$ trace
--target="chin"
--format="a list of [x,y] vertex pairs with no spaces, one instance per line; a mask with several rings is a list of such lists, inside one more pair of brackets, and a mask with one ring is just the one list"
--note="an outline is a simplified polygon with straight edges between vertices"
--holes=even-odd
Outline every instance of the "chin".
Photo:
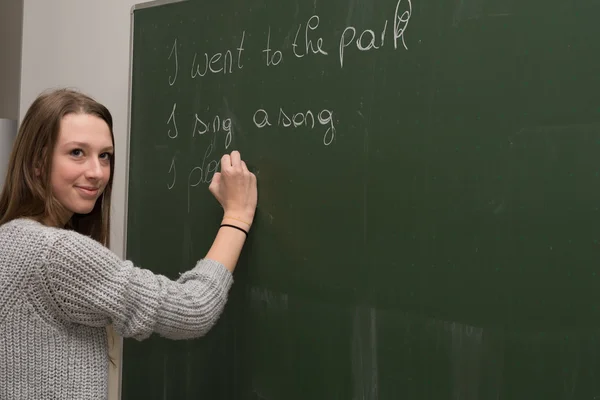
[[85,215],[89,214],[93,211],[95,204],[90,204],[92,205],[87,205],[83,206],[81,205],[77,207],[73,207],[72,209],[75,214]]
[[91,213],[92,212],[91,208],[90,210],[80,211],[81,212],[76,212],[76,214],[83,215],[87,215]]

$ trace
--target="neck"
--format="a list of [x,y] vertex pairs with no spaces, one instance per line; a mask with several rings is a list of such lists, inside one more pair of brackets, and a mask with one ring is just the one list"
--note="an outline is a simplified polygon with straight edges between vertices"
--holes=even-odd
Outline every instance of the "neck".
[[73,215],[73,213],[68,213],[66,212],[54,218],[49,217],[51,216],[46,216],[42,218],[40,222],[47,226],[50,226],[58,228],[65,228],[69,222]]

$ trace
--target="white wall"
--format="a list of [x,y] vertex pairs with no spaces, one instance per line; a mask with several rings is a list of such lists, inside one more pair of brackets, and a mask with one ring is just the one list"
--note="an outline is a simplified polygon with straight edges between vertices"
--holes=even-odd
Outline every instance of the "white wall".
[[[123,255],[123,243],[125,200],[125,162],[124,153],[126,149],[129,72],[130,12],[134,4],[146,2],[142,0],[24,0],[22,61],[20,99],[20,121],[31,103],[40,92],[53,87],[75,87],[89,94],[107,106],[113,115],[116,146],[116,165],[114,185],[111,246],[118,255]],[[116,399],[115,375],[119,372],[111,369],[111,398]],[[120,342],[116,341],[118,347],[112,350],[113,356],[119,353]]]
[[[0,0],[0,118],[4,118],[13,120],[17,120],[19,115],[19,100],[20,80],[21,58],[21,39],[23,11],[23,0]],[[4,164],[8,160],[0,159],[0,163]]]
[[2,191],[8,168],[8,162],[10,158],[10,155],[17,132],[17,123],[16,119],[10,119],[0,118],[0,192]]

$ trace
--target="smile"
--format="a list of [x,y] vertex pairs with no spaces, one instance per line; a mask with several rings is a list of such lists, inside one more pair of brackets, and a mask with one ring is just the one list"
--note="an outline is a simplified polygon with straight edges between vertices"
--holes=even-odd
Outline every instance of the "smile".
[[76,187],[84,196],[85,197],[95,198],[99,191],[99,188],[89,187],[76,186]]

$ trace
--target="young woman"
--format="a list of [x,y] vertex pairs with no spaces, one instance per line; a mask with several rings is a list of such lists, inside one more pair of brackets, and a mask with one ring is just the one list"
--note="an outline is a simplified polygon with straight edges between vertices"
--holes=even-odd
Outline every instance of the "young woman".
[[144,339],[155,333],[170,339],[184,339],[202,336],[213,326],[223,310],[232,281],[232,274],[253,219],[257,201],[256,177],[250,172],[236,151],[221,158],[221,172],[215,174],[209,189],[224,208],[223,222],[207,255],[175,282],[121,260],[108,249],[111,194],[114,169],[114,140],[111,115],[105,107],[83,94],[68,90],[58,90],[40,95],[34,102],[23,119],[11,156],[4,188],[0,196],[0,399],[98,399],[107,397],[108,348],[105,328],[111,324],[120,336]]

